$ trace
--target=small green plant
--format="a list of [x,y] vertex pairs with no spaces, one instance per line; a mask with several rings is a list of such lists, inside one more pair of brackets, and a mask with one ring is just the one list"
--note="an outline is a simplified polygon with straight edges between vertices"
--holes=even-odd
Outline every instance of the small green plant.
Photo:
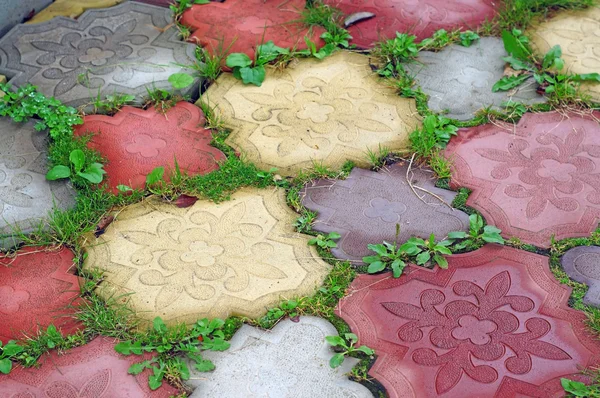
[[312,224],[314,221],[316,217],[316,213],[308,211],[304,214],[296,219],[293,225],[299,233],[300,232],[305,233],[310,231],[312,228]]
[[485,225],[482,217],[478,214],[471,214],[469,217],[469,233],[462,231],[456,231],[448,233],[448,239],[453,242],[452,248],[455,250],[462,250],[466,248],[477,248],[486,243],[493,243],[504,244],[504,240],[501,236],[501,230],[491,225]]
[[115,351],[124,355],[141,355],[146,352],[151,352],[155,354],[151,359],[136,363],[129,368],[128,372],[134,375],[139,374],[146,369],[153,370],[148,379],[149,387],[153,390],[158,389],[169,370],[174,371],[184,380],[188,380],[190,376],[189,369],[186,363],[181,357],[182,355],[190,359],[194,364],[195,369],[202,372],[211,371],[216,367],[210,360],[203,359],[201,354],[202,350],[223,351],[229,348],[230,344],[225,339],[223,328],[225,321],[218,319],[209,320],[205,318],[196,322],[189,331],[184,324],[169,329],[159,316],[153,320],[153,330],[135,341],[129,340],[118,343],[115,347]]
[[226,65],[232,69],[234,77],[241,80],[245,84],[253,84],[260,87],[265,78],[266,74],[265,65],[275,60],[281,55],[289,54],[289,49],[276,46],[273,41],[269,41],[257,47],[255,60],[253,61],[245,53],[230,53],[226,60]]
[[12,359],[16,359],[17,355],[23,352],[24,348],[16,343],[14,340],[10,340],[3,346],[0,340],[0,373],[5,374],[9,374],[12,368]]
[[354,346],[358,341],[358,337],[352,333],[345,333],[343,338],[340,336],[326,336],[325,338],[327,342],[332,346],[342,350],[343,351],[337,353],[330,359],[329,363],[331,368],[336,368],[342,365],[346,356],[358,353],[362,353],[370,357],[375,354],[374,350],[364,345],[357,347]]
[[434,32],[431,38],[427,38],[423,40],[419,43],[419,50],[423,50],[434,49],[432,50],[440,49],[448,45],[453,41],[454,37],[458,36],[458,32],[454,32],[448,33],[445,29],[441,29],[435,32]]
[[187,9],[192,7],[195,4],[208,4],[211,2],[208,0],[175,0],[169,7],[175,16],[176,20],[179,20],[182,15]]
[[367,272],[371,274],[380,272],[386,269],[391,269],[395,278],[399,278],[406,266],[405,260],[408,260],[408,254],[404,248],[397,247],[396,241],[392,244],[384,241],[382,244],[368,244],[368,249],[374,252],[375,255],[363,257],[363,260],[368,266]]
[[272,326],[274,322],[285,316],[292,318],[296,318],[299,314],[298,312],[299,300],[288,300],[283,302],[278,307],[270,308],[264,318],[260,322],[262,326],[268,327]]
[[333,241],[340,238],[342,236],[336,232],[331,232],[326,235],[319,234],[314,238],[310,239],[308,243],[310,245],[315,245],[320,247],[324,249],[328,249],[337,247],[337,243]]
[[469,30],[460,33],[459,38],[459,42],[462,46],[466,47],[470,47],[474,42],[480,38],[480,36],[476,33]]
[[169,76],[168,81],[170,82],[174,89],[178,90],[183,89],[189,86],[194,83],[194,78],[188,74],[181,72],[177,73],[174,73]]
[[152,88],[146,87],[147,95],[145,106],[153,105],[156,110],[161,113],[164,114],[171,108],[184,99],[181,95],[175,94],[167,90],[158,88],[154,86]]
[[456,135],[458,129],[449,119],[439,115],[428,115],[423,121],[423,127],[415,129],[409,136],[409,140],[411,144],[411,150],[415,152],[421,160],[428,160],[437,175],[441,178],[449,177],[450,172],[448,162],[440,153],[441,149],[445,148],[451,137]]
[[84,152],[80,149],[76,149],[71,152],[69,157],[70,163],[69,165],[56,165],[46,173],[46,179],[51,180],[55,180],[64,178],[75,177],[75,176],[94,184],[98,184],[102,182],[105,171],[102,164],[94,162],[92,163],[88,163]]
[[450,255],[453,253],[447,247],[453,243],[447,239],[436,243],[434,234],[432,233],[429,238],[430,239],[425,240],[415,237],[410,238],[403,246],[407,245],[404,250],[412,256],[416,256],[417,265],[424,265],[431,260],[441,268],[446,269],[448,266],[448,261],[441,255]]
[[374,54],[379,57],[384,61],[384,67],[387,65],[391,65],[395,67],[405,62],[412,61],[418,55],[419,47],[415,42],[417,36],[396,32],[396,37],[382,42],[378,43],[374,50]]
[[100,112],[104,112],[108,114],[113,114],[117,112],[124,106],[134,101],[135,101],[135,95],[128,94],[116,93],[116,92],[111,95],[107,95],[103,101],[101,98],[101,94],[99,90],[97,95],[93,102],[94,110],[95,113]]
[[146,185],[149,191],[157,195],[159,192],[158,188],[160,188],[165,182],[164,178],[165,170],[165,166],[158,166],[151,171],[146,177]]
[[565,392],[569,394],[569,396],[581,397],[594,398],[600,398],[600,385],[596,384],[590,385],[589,386],[581,382],[570,380],[565,378],[561,378],[561,384]]

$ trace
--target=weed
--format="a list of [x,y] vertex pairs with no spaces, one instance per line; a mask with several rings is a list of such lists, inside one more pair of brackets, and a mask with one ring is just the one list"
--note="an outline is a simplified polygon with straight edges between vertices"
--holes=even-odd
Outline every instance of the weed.
[[164,114],[171,108],[184,99],[181,95],[176,94],[172,93],[167,90],[158,88],[153,85],[152,88],[146,87],[147,95],[146,101],[143,107],[147,107],[151,105],[160,113]]
[[505,0],[499,12],[488,30],[498,31],[516,28],[519,29],[524,29],[530,25],[535,19],[540,19],[545,17],[549,14],[560,9],[582,9],[594,5],[595,0]]
[[310,245],[315,245],[324,249],[328,249],[337,247],[335,240],[339,239],[342,236],[336,232],[331,232],[326,235],[319,234],[314,238],[310,239],[308,243]]
[[441,29],[435,32],[434,32],[431,38],[427,38],[421,41],[418,46],[420,51],[425,50],[439,50],[456,41],[460,38],[460,30],[455,30],[449,33],[445,29]]
[[273,41],[258,45],[255,58],[254,62],[245,53],[233,53],[229,54],[226,60],[226,65],[232,69],[234,77],[241,80],[245,84],[253,84],[260,87],[265,78],[266,74],[265,65],[275,60],[281,55],[289,54],[289,49],[276,46]]
[[16,356],[23,351],[23,347],[19,345],[14,341],[10,340],[3,346],[0,340],[0,373],[7,374],[11,372],[12,366],[12,359],[18,357]]
[[468,30],[459,34],[459,42],[462,46],[466,47],[470,47],[473,43],[479,39],[481,37],[476,33],[469,30]]
[[305,211],[303,215],[297,218],[293,225],[298,232],[303,233],[309,232],[312,229],[312,225],[317,216],[315,212]]
[[456,231],[448,233],[448,239],[453,242],[452,248],[454,252],[466,249],[473,250],[482,246],[486,243],[493,243],[504,244],[504,239],[500,236],[501,230],[491,225],[485,225],[482,217],[478,214],[471,214],[469,217],[469,225],[470,223],[469,233],[462,231]]
[[377,170],[382,167],[385,163],[386,158],[391,154],[391,149],[385,146],[379,144],[377,152],[376,152],[368,148],[366,154],[369,161],[372,165],[375,170]]
[[374,350],[364,345],[357,347],[354,346],[358,341],[358,337],[352,333],[345,333],[343,338],[340,336],[326,336],[325,339],[331,346],[336,347],[342,350],[342,352],[337,353],[330,359],[329,363],[331,368],[336,368],[342,365],[346,356],[358,353],[362,353],[368,356],[374,355]]
[[269,309],[265,316],[258,320],[259,325],[264,328],[270,328],[274,326],[280,319],[286,316],[293,318],[297,317],[299,315],[298,311],[298,307],[301,301],[295,300],[287,300],[282,302],[279,306]]
[[582,397],[592,398],[596,398],[600,397],[600,384],[587,385],[584,383],[564,378],[561,378],[561,384],[565,392],[569,394],[569,396]]
[[416,42],[416,36],[403,33],[396,32],[396,36],[395,38],[383,41],[377,44],[373,51],[374,55],[380,58],[384,61],[384,69],[388,64],[395,68],[406,62],[414,60],[418,54],[419,48]]
[[70,152],[69,158],[70,164],[68,165],[56,165],[46,173],[46,179],[50,180],[54,180],[72,177],[73,178],[80,178],[94,184],[98,184],[102,182],[105,172],[102,164],[96,162],[90,163],[87,160],[84,152],[80,149],[76,149]]
[[107,95],[103,101],[101,98],[101,94],[99,89],[97,94],[92,103],[94,107],[94,113],[105,113],[111,115],[116,113],[124,106],[134,101],[135,101],[135,95],[118,93],[115,92],[111,95]]

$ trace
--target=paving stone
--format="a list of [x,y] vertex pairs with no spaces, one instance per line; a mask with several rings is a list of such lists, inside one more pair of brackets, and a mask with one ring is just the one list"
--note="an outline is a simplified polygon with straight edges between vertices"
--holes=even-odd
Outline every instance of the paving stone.
[[[342,235],[337,247],[332,249],[332,253],[339,258],[351,260],[356,264],[362,263],[362,257],[373,254],[366,246],[371,243],[392,242],[396,241],[396,225],[400,224],[400,233],[397,242],[403,242],[413,235],[427,239],[432,232],[440,239],[452,231],[469,230],[469,220],[467,214],[443,204],[440,200],[422,191],[417,191],[422,199],[416,196],[407,181],[408,163],[396,163],[377,172],[354,168],[346,180],[336,180],[320,179],[306,185],[301,193],[303,205],[319,214],[314,225],[315,230],[326,233],[334,231]],[[437,195],[448,204],[452,202],[457,193],[434,187],[435,180],[432,171],[411,167],[410,176],[411,183]]]
[[52,3],[52,0],[4,0],[0,2],[0,37],[4,36],[8,31],[16,25],[21,23],[34,13],[39,12]]
[[210,146],[212,136],[211,131],[203,128],[205,117],[199,108],[187,102],[181,102],[169,109],[165,115],[158,112],[152,107],[146,110],[125,106],[115,116],[93,115],[84,117],[84,124],[76,127],[75,135],[94,134],[88,146],[99,151],[109,162],[104,166],[107,173],[108,186],[114,193],[118,193],[117,186],[123,184],[136,189],[144,189],[146,177],[155,167],[166,166],[166,175],[175,169],[174,163],[176,159],[182,172],[189,175],[204,174],[219,168],[217,162],[225,160],[225,155],[219,150]]
[[294,175],[304,169],[312,168],[313,160],[338,169],[348,159],[355,161],[357,165],[368,167],[366,152],[368,148],[376,152],[381,145],[393,150],[406,149],[408,142],[408,135],[419,123],[414,100],[399,97],[394,89],[385,85],[370,70],[368,57],[354,53],[341,51],[321,61],[313,59],[302,60],[294,68],[287,68],[282,74],[269,70],[261,87],[246,86],[229,74],[223,74],[203,95],[202,100],[216,107],[225,124],[233,130],[225,142],[246,155],[250,161],[265,169],[278,168],[280,173]]
[[114,347],[119,341],[103,337],[97,337],[89,343],[83,346],[75,348],[59,355],[56,351],[44,355],[38,360],[42,365],[38,368],[23,368],[19,366],[15,367],[9,375],[0,375],[0,398],[63,398],[87,397],[102,398],[106,397],[133,398],[166,398],[178,394],[177,390],[167,385],[163,381],[163,386],[155,391],[151,391],[148,386],[148,377],[150,373],[148,369],[136,376],[128,375],[128,368],[134,363],[147,359],[151,356],[146,353],[142,356],[133,355],[126,357],[115,352]]
[[[134,1],[163,7],[168,7],[173,4],[173,0],[131,0]],[[226,0],[208,0],[210,1],[219,2],[223,2]]]
[[442,29],[451,30],[460,28],[476,30],[478,26],[486,20],[491,20],[495,14],[495,6],[500,3],[492,0],[333,0],[325,0],[325,3],[339,8],[346,14],[352,14],[358,12],[369,12],[374,13],[376,17],[358,23],[350,27],[349,32],[353,38],[352,43],[362,48],[373,48],[375,42],[395,37],[395,32],[415,34],[419,40],[432,36],[435,31]]
[[183,14],[181,23],[189,27],[193,32],[189,40],[196,42],[213,54],[219,54],[226,49],[231,53],[245,53],[254,60],[257,45],[270,41],[281,47],[287,48],[306,49],[305,36],[307,36],[320,47],[325,44],[319,36],[323,33],[324,29],[317,27],[309,29],[299,22],[306,3],[302,0],[289,0],[284,2],[257,0],[228,0],[222,3],[216,2],[200,5],[194,5]]
[[[555,45],[560,45],[562,50],[562,57],[565,62],[565,70],[572,74],[582,74],[598,72],[600,68],[600,7],[591,7],[583,11],[558,13],[557,16],[536,26],[529,32],[532,39],[532,44],[540,54],[544,54]],[[596,102],[600,102],[600,83],[585,83],[582,88],[587,89],[589,93]]]
[[562,266],[567,274],[573,279],[581,283],[587,284],[589,288],[585,295],[583,300],[586,304],[600,307],[600,247],[596,246],[579,246],[571,249],[566,252],[561,259]]
[[418,62],[406,65],[411,74],[414,74],[418,83],[429,97],[428,105],[433,110],[439,112],[448,110],[448,117],[460,120],[467,120],[472,119],[477,111],[492,105],[494,109],[498,109],[502,103],[511,100],[518,102],[531,103],[545,102],[545,97],[536,94],[536,82],[532,78],[516,90],[508,92],[492,92],[493,85],[503,77],[505,62],[501,59],[507,56],[501,38],[485,37],[468,47],[457,45],[451,45],[438,52],[423,51],[419,53]]
[[[89,105],[92,98],[118,93],[137,95],[136,103],[141,105],[143,96],[147,95],[146,88],[157,87],[171,90],[172,86],[167,79],[171,74],[179,72],[195,75],[191,69],[179,67],[174,64],[190,64],[194,63],[194,45],[181,42],[178,38],[178,32],[172,23],[172,13],[168,9],[132,2],[127,2],[107,9],[94,9],[85,11],[77,21],[62,17],[55,18],[45,23],[28,25],[19,25],[0,40],[0,72],[10,78],[10,83],[17,86],[31,83],[47,96],[53,96],[71,106]],[[197,95],[200,78],[196,78],[195,83],[182,91],[184,95]]]
[[15,256],[0,256],[0,316],[3,320],[0,324],[0,341],[5,343],[12,339],[16,340],[28,336],[34,336],[40,328],[45,330],[51,323],[65,334],[71,334],[80,327],[73,317],[79,294],[79,283],[80,279],[73,274],[74,266],[72,252],[65,248],[58,250],[42,247],[30,247],[19,250]]
[[557,240],[569,237],[586,236],[596,229],[600,216],[600,180],[595,172],[600,166],[600,127],[597,121],[600,114],[596,112],[592,117],[572,113],[563,115],[556,112],[535,114],[526,113],[518,124],[490,124],[460,130],[458,136],[450,141],[445,156],[453,160],[452,184],[473,189],[466,204],[479,210],[489,223],[501,229],[505,237],[515,236],[524,242],[548,248],[553,234]]
[[583,380],[579,369],[600,364],[600,344],[586,329],[586,315],[567,306],[571,289],[555,280],[549,268],[547,257],[498,245],[487,245],[478,251],[448,257],[449,268],[430,270],[411,265],[408,273],[397,279],[391,278],[389,273],[374,276],[362,275],[355,279],[339,306],[342,317],[359,337],[359,342],[376,350],[377,360],[368,373],[384,385],[391,398],[413,396],[420,397],[464,397],[466,391],[476,391],[480,397],[512,397],[519,396],[538,397],[563,396],[560,377]]
[[[0,118],[0,235],[11,235],[19,231],[26,233],[31,232],[45,222],[49,212],[56,208],[64,209],[74,206],[74,192],[66,180],[58,181],[47,181],[45,177],[48,169],[47,162],[47,133],[35,131],[34,122],[20,123],[14,123],[8,117]],[[15,238],[5,237],[0,239],[0,249],[6,249],[13,246],[16,242]]]
[[287,319],[280,322],[270,331],[244,325],[236,333],[232,339],[230,348],[223,352],[203,352],[203,358],[213,361],[216,367],[213,372],[201,373],[192,369],[192,374],[189,382],[195,389],[191,397],[213,398],[220,397],[238,398],[255,397],[306,398],[318,397],[327,398],[365,398],[373,396],[367,388],[358,383],[350,381],[346,375],[359,361],[353,358],[347,358],[339,369],[331,369],[328,362],[335,353],[325,341],[326,336],[338,335],[335,327],[325,320],[314,317],[302,316],[298,323]]
[[255,318],[261,316],[283,299],[313,294],[329,272],[330,266],[319,258],[315,248],[306,244],[310,237],[295,233],[292,224],[298,215],[287,207],[284,190],[264,190],[245,188],[232,195],[233,200],[217,204],[206,200],[197,201],[191,208],[181,208],[156,200],[150,200],[125,208],[99,239],[89,238],[87,245],[88,256],[84,263],[85,268],[98,267],[107,272],[100,294],[135,293],[130,299],[139,316],[149,320],[159,316],[172,323],[178,321],[191,323],[202,318],[224,318],[233,314]]
[[30,20],[26,23],[39,23],[47,21],[59,16],[62,16],[70,18],[76,18],[88,9],[99,8],[107,8],[118,4],[124,0],[54,0],[54,2],[37,14]]

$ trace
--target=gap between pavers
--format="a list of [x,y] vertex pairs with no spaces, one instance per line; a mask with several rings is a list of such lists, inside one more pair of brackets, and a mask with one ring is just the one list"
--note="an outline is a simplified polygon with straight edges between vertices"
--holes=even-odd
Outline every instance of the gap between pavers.
[[503,77],[505,62],[502,58],[507,56],[501,38],[484,37],[467,47],[456,44],[451,45],[438,52],[421,51],[416,61],[405,65],[407,70],[415,79],[425,93],[429,96],[428,105],[433,111],[440,112],[448,110],[447,116],[459,120],[469,120],[475,117],[476,112],[490,106],[494,109],[499,109],[504,102],[510,101],[528,104],[545,102],[546,98],[537,94],[535,81],[532,77],[519,87],[508,92],[492,92],[493,85]]
[[341,167],[347,159],[354,161],[358,166],[368,167],[367,150],[377,152],[381,146],[393,150],[407,149],[408,143],[408,134],[421,124],[414,100],[400,97],[392,87],[387,86],[374,74],[369,65],[369,57],[346,51],[340,51],[323,60],[303,59],[281,72],[268,69],[266,78],[261,87],[245,85],[230,74],[223,74],[209,87],[200,100],[210,105],[232,131],[225,143],[246,155],[248,159],[263,169],[277,168],[281,175],[297,175],[300,171],[312,168],[314,161],[335,169]]
[[206,373],[195,371],[190,363],[191,377],[187,383],[196,389],[190,398],[213,398],[222,397],[235,398],[266,397],[291,398],[372,398],[372,394],[367,388],[358,383],[349,380],[347,375],[358,362],[355,358],[346,358],[342,366],[335,369],[330,368],[329,360],[335,353],[325,340],[326,336],[338,336],[337,330],[327,321],[318,317],[301,316],[298,322],[287,319],[281,321],[271,330],[266,331],[255,327],[244,325],[239,329],[231,340],[231,347],[223,352],[204,351],[202,355],[204,359],[212,360],[216,367],[214,371]]
[[183,322],[192,323],[202,318],[226,318],[231,315],[240,315],[252,318],[260,317],[283,300],[314,294],[332,267],[320,259],[314,247],[306,245],[310,237],[295,232],[292,226],[298,215],[287,206],[284,190],[245,188],[233,194],[231,200],[217,204],[207,200],[199,200],[190,208],[180,208],[154,198],[126,208],[119,212],[104,234],[97,239],[90,235],[83,244],[88,255],[84,262],[85,270],[97,267],[106,272],[98,293],[105,297],[115,294],[133,293],[128,299],[139,317],[149,321],[158,315],[169,323]]

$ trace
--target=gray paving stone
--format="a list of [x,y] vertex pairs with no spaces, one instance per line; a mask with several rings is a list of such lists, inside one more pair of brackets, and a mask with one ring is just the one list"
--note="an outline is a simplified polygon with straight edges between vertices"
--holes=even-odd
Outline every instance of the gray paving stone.
[[15,245],[19,241],[6,235],[14,235],[15,229],[26,233],[38,228],[47,218],[48,213],[55,207],[65,209],[74,205],[74,192],[66,180],[52,182],[45,179],[45,175],[48,169],[47,162],[47,133],[34,131],[34,121],[18,124],[7,118],[0,118],[0,249],[7,249]]
[[52,3],[52,0],[2,0],[0,3],[0,37],[6,34],[11,28],[20,23],[32,12],[38,13]]
[[581,283],[587,284],[589,288],[583,300],[586,304],[600,307],[600,247],[596,246],[578,246],[567,251],[561,259],[562,266],[567,274],[573,279]]
[[372,398],[373,396],[367,388],[358,383],[349,380],[346,375],[358,361],[348,357],[340,368],[331,369],[328,363],[330,358],[335,354],[326,342],[324,337],[337,334],[336,329],[327,321],[314,317],[302,316],[297,324],[288,319],[277,324],[270,332],[245,325],[232,337],[230,349],[223,352],[203,352],[203,357],[212,360],[216,367],[213,372],[203,373],[193,370],[189,384],[196,388],[190,398],[235,398],[266,397],[289,398]]
[[[38,24],[18,25],[0,40],[0,74],[6,75],[11,83],[18,86],[29,82],[37,86],[44,94],[55,97],[72,107],[87,104],[101,92],[102,97],[116,92],[136,94],[138,105],[146,94],[146,87],[171,88],[168,78],[172,73],[181,72],[193,74],[192,70],[179,67],[174,64],[193,64],[195,46],[179,40],[177,30],[172,24],[172,13],[169,9],[133,2],[126,2],[121,5],[105,9],[92,9],[85,12],[76,20],[60,17]],[[183,94],[197,95],[200,81],[198,77],[194,84],[184,90]],[[161,30],[170,25],[169,29]]]
[[431,109],[437,111],[449,110],[448,117],[460,120],[468,120],[474,117],[476,111],[491,105],[497,110],[502,103],[511,99],[516,102],[533,103],[544,102],[545,98],[535,92],[536,85],[532,77],[515,91],[492,93],[492,87],[497,81],[502,78],[505,64],[501,57],[507,56],[500,38],[482,38],[470,47],[465,47],[458,45],[452,45],[438,52],[423,51],[419,53],[418,62],[407,65],[409,72],[414,75],[418,83],[426,94],[430,96],[428,104]]
[[[377,172],[355,168],[346,180],[333,180],[321,179],[308,184],[301,193],[303,205],[319,214],[313,226],[315,230],[326,233],[334,231],[341,234],[341,238],[331,252],[338,258],[350,260],[357,265],[362,263],[362,257],[373,254],[366,245],[393,241],[403,242],[412,236],[428,238],[432,232],[439,240],[452,231],[468,231],[469,221],[467,214],[442,203],[440,197],[449,205],[456,196],[455,192],[435,187],[435,180],[431,171],[412,167],[409,174],[412,184],[417,187],[414,192],[407,181],[407,161],[388,166]],[[400,225],[400,232],[396,238],[396,225]],[[428,194],[425,191],[434,193],[438,198]]]

